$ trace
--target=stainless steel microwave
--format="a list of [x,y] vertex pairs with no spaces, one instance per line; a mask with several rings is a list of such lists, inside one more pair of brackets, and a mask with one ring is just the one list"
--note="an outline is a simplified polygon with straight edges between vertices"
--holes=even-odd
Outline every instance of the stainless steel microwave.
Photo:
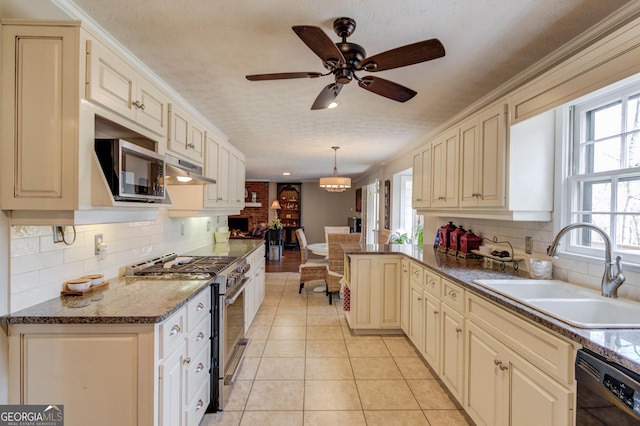
[[165,199],[165,160],[164,156],[135,144],[122,139],[95,139],[95,151],[108,184],[116,201],[127,201],[158,202]]

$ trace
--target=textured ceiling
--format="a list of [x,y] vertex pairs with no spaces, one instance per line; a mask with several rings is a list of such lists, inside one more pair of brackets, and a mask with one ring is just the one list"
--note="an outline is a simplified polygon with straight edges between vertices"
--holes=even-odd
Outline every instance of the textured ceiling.
[[[247,0],[225,1],[197,0],[74,0],[75,4],[134,54],[228,136],[230,142],[247,155],[247,178],[291,181],[315,179],[333,172],[333,145],[338,145],[338,169],[340,174],[354,177],[421,143],[436,128],[459,111],[625,4],[628,0],[322,0]],[[370,56],[408,43],[438,37],[447,50],[444,58],[375,74],[418,91],[418,95],[403,105],[363,90],[354,83],[345,86],[339,96],[340,107],[330,110],[311,111],[310,106],[322,88],[331,82],[331,77],[257,82],[250,82],[243,77],[248,74],[300,71],[325,71],[318,57],[307,48],[291,29],[292,25],[313,25],[322,27],[332,40],[339,41],[332,29],[332,20],[342,16],[355,18],[358,27],[348,41],[362,45]],[[292,174],[287,179],[281,175],[286,171]]]

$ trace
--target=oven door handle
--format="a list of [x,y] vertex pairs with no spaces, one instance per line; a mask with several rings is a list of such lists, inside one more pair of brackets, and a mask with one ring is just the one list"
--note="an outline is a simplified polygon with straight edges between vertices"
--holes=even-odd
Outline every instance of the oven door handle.
[[250,279],[249,277],[244,277],[236,288],[234,292],[232,294],[225,298],[225,305],[229,305],[233,304],[242,293],[244,291],[248,284]]

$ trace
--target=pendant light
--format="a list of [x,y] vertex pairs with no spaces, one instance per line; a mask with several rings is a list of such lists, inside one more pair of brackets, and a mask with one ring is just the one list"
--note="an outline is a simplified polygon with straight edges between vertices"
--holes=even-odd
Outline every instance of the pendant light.
[[339,177],[337,171],[337,151],[340,147],[335,146],[331,148],[334,150],[334,163],[333,176],[320,178],[320,187],[324,189],[329,192],[342,192],[347,189],[351,188],[351,179],[346,177]]

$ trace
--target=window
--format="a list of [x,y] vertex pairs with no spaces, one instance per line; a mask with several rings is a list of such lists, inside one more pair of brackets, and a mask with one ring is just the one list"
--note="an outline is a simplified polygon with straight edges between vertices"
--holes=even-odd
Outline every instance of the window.
[[414,239],[421,216],[417,216],[416,211],[412,207],[412,169],[407,169],[394,175],[392,195],[393,199],[393,212],[392,216],[393,220],[392,230],[400,235],[406,234],[409,239]]
[[[601,226],[611,237],[615,253],[622,255],[626,262],[640,263],[640,84],[636,83],[584,101],[571,107],[573,114],[572,149],[567,182],[569,198],[568,214],[564,218],[567,223],[586,222]],[[566,248],[571,252],[601,256],[604,242],[598,234],[586,229],[580,229],[572,232]]]

